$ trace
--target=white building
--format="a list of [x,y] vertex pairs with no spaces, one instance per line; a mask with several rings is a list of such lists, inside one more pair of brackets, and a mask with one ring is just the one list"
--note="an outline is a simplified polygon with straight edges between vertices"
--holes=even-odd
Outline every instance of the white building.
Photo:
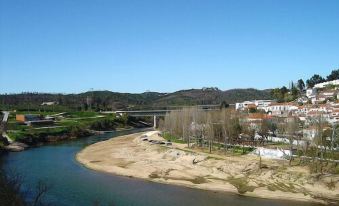
[[315,85],[314,88],[323,88],[329,85],[334,85],[335,86],[339,85],[339,79],[337,80],[329,81],[321,83]]
[[310,88],[306,90],[306,95],[308,98],[312,98],[316,97],[317,93],[317,89],[313,88]]
[[323,104],[325,105],[316,106],[318,107],[313,107],[309,109],[309,112],[314,112],[312,111],[317,112],[321,112],[328,113],[332,111],[332,107],[328,104]]
[[304,96],[297,99],[298,104],[299,103],[305,104],[308,103],[308,98]]
[[300,115],[307,115],[307,113],[308,113],[310,108],[307,106],[299,106],[297,110],[296,109],[295,114]]
[[235,108],[236,106],[236,110],[242,110],[247,109],[249,105],[253,105],[254,104],[253,101],[243,101],[245,102],[237,103],[236,102]]
[[49,106],[59,104],[57,102],[53,101],[51,102],[44,102],[41,104],[42,106],[46,105]]
[[303,129],[303,138],[306,140],[310,140],[312,141],[315,137],[317,133],[317,131],[315,127],[309,127],[311,128],[307,128]]
[[273,101],[275,100],[253,100],[249,101],[245,101],[240,103],[236,103],[236,110],[241,110],[248,109],[249,106],[254,106],[258,109],[266,110],[265,109],[265,108],[275,102]]
[[278,103],[274,104],[269,105],[271,106],[266,107],[266,112],[271,112],[273,116],[274,115],[281,115],[288,114],[290,112],[298,110],[298,106],[294,105],[295,104],[281,103]]

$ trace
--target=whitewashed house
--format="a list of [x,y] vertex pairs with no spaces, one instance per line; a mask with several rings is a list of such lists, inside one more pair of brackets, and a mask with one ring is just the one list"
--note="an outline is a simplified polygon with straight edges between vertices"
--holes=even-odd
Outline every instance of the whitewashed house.
[[44,102],[40,105],[42,106],[46,105],[47,106],[55,105],[59,103],[58,102],[52,101],[50,102]]
[[312,141],[315,137],[317,133],[317,131],[315,127],[309,127],[311,128],[307,128],[303,129],[303,138],[306,140],[310,140]]
[[306,90],[306,95],[309,99],[314,98],[317,96],[317,89],[315,88],[310,88]]
[[249,101],[245,101],[240,103],[236,103],[236,110],[243,110],[248,109],[248,108],[253,106],[260,110],[265,110],[265,108],[275,102],[274,100],[253,100]]
[[314,88],[323,88],[330,85],[338,86],[339,84],[339,79],[337,80],[329,81],[321,83],[315,85]]
[[307,115],[307,113],[308,113],[310,108],[307,106],[299,106],[297,110],[294,111],[296,115]]
[[298,106],[293,104],[287,103],[274,103],[276,104],[271,104],[271,105],[267,107],[267,112],[270,112],[272,115],[277,116],[286,115],[291,112],[298,110]]

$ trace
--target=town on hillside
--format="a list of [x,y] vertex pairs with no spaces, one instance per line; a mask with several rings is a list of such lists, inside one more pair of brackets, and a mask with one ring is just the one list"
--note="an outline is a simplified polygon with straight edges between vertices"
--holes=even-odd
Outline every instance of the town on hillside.
[[[298,130],[299,134],[299,139],[308,143],[313,142],[319,132],[319,124],[322,128],[323,132],[330,131],[337,126],[339,119],[339,79],[336,79],[339,72],[339,70],[333,70],[326,80],[318,75],[314,75],[310,80],[307,80],[307,88],[302,80],[299,80],[297,84],[291,83],[290,86],[290,90],[285,87],[272,90],[272,95],[277,99],[273,100],[251,100],[235,103],[235,109],[245,115],[242,120],[244,122],[252,129],[257,131],[257,136],[261,136],[258,133],[263,124],[268,121],[277,123],[277,127],[281,121],[285,123],[294,118],[296,118],[300,126]],[[327,132],[327,141],[332,141],[336,134],[333,132]],[[285,138],[271,138],[270,141],[285,142],[290,142]],[[293,144],[297,144],[296,140]],[[274,131],[269,132],[274,133]]]

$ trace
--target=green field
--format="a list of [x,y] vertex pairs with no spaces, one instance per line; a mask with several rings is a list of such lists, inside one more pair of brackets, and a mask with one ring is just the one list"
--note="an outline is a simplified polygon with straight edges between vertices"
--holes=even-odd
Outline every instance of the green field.
[[56,117],[55,123],[51,125],[37,126],[28,126],[24,124],[18,123],[15,119],[15,114],[40,114],[44,116],[56,114],[55,112],[31,112],[27,113],[23,112],[11,112],[7,126],[7,132],[10,138],[16,141],[20,140],[27,137],[37,138],[42,137],[48,135],[54,135],[73,134],[82,133],[86,130],[90,129],[97,130],[113,130],[117,128],[125,128],[127,125],[127,117],[117,117],[111,114],[105,115],[95,112],[69,112],[62,115]]

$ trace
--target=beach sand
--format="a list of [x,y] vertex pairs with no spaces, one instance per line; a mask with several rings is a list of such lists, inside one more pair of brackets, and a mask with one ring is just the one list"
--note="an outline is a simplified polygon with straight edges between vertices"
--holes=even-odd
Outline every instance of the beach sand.
[[288,162],[284,160],[277,160],[263,159],[262,164],[265,168],[259,168],[259,158],[254,155],[223,155],[222,152],[214,152],[211,154],[201,151],[188,149],[187,145],[174,143],[172,146],[164,146],[151,143],[147,141],[142,141],[141,136],[146,135],[148,139],[159,140],[164,140],[159,136],[157,131],[132,134],[115,138],[94,144],[87,147],[77,154],[76,159],[85,166],[91,169],[109,173],[131,177],[146,179],[152,181],[161,183],[179,185],[194,188],[239,193],[248,196],[275,199],[282,199],[304,201],[311,201],[324,203],[328,201],[339,201],[339,175],[324,176],[320,178],[310,174],[307,168],[299,166],[288,167]]

